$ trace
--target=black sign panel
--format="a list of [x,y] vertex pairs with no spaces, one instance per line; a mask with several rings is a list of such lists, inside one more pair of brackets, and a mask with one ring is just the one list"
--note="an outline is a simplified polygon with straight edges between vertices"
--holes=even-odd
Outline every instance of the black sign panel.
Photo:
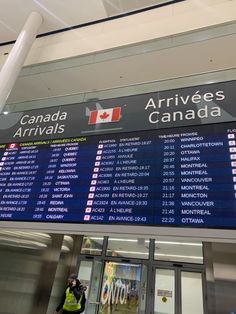
[[235,123],[224,123],[211,125],[193,126],[162,130],[154,130],[73,138],[3,144],[0,147],[0,219],[8,221],[35,221],[66,222],[90,224],[134,224],[158,226],[168,226],[220,228],[236,228],[236,132]]
[[236,120],[236,109],[235,105],[236,101],[236,81],[232,81],[207,85],[145,94],[93,102],[56,107],[47,108],[15,113],[7,115],[0,115],[0,143],[17,142],[36,140],[62,138],[77,136],[111,133],[116,133],[184,126],[224,122]]

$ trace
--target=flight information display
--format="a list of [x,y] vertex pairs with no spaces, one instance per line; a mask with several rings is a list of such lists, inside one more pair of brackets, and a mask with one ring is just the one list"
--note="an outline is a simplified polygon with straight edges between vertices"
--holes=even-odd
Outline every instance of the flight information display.
[[236,228],[236,132],[235,123],[216,124],[117,134],[97,135],[93,136],[19,143],[0,144],[0,220],[13,221],[68,222],[72,223],[133,224],[160,226],[200,227],[215,228]]

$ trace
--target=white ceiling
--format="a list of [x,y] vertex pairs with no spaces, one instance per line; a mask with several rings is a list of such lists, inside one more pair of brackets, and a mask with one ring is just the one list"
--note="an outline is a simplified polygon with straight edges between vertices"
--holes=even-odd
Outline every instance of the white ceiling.
[[[54,61],[52,66],[36,65],[37,71],[34,71],[35,67],[29,67],[31,71],[22,71],[8,99],[8,104],[33,101],[32,100],[101,90],[173,78],[227,69],[235,68],[236,37],[235,32],[228,28],[228,33],[222,33],[222,25],[220,33],[208,38],[204,30],[197,32],[196,36],[192,34],[180,34],[175,38],[168,39],[172,43],[165,48],[150,49],[148,41],[144,46],[136,44],[134,53],[127,55],[116,53],[116,57],[112,58],[104,57],[97,61],[100,58],[94,57],[94,63],[83,62],[78,65],[60,67]],[[15,40],[30,12],[35,10],[40,12],[45,18],[39,33],[44,33],[77,25],[100,19],[171,0],[0,0],[1,7],[0,14],[0,43]],[[184,40],[191,37],[191,41]],[[104,55],[108,56],[105,50]]]
[[43,16],[44,20],[43,24],[39,30],[39,34],[45,33],[78,25],[101,19],[146,7],[171,0],[49,0],[0,0],[0,4],[1,8],[0,13],[0,43],[14,41],[19,33],[27,18],[32,11],[37,11]]

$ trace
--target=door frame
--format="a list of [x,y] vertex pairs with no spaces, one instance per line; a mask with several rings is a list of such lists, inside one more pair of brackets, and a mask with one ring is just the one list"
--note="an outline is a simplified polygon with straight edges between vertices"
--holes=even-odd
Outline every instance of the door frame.
[[[99,310],[99,298],[100,298],[103,281],[104,271],[106,262],[109,261],[121,263],[127,263],[137,264],[141,265],[143,271],[143,265],[147,266],[147,282],[146,291],[145,314],[154,314],[155,274],[155,268],[170,269],[175,271],[175,314],[181,314],[181,271],[194,272],[201,273],[202,275],[203,306],[205,308],[203,310],[205,314],[207,313],[206,298],[206,285],[205,264],[193,264],[181,262],[167,261],[154,260],[155,239],[149,239],[149,259],[119,257],[109,256],[106,255],[108,244],[108,236],[104,236],[101,254],[99,255],[78,254],[78,261],[76,269],[78,274],[78,272],[82,261],[99,261],[102,263],[101,268],[100,279],[97,299],[96,314],[98,314]],[[91,278],[92,278],[93,269],[92,267]],[[89,296],[89,290],[88,293]]]
[[[85,258],[81,258],[78,264],[78,272],[82,261],[88,261],[93,262],[92,267],[92,269],[90,277],[91,278],[93,277],[94,267],[94,262],[97,261],[101,262],[101,272],[99,278],[99,283],[97,299],[96,306],[96,314],[100,313],[99,312],[100,304],[100,298],[102,289],[103,281],[105,266],[106,262],[112,262],[130,264],[136,264],[141,266],[141,267],[140,284],[141,282],[143,269],[144,265],[147,267],[147,278],[148,276],[148,265],[147,260],[145,264],[142,259],[128,259],[124,258],[110,257],[108,256],[104,259],[101,258],[101,256],[97,257],[98,256],[89,257],[89,259],[86,255]],[[146,310],[147,302],[148,288],[147,286],[146,291],[145,314],[147,312]],[[90,290],[89,288],[88,294],[88,298],[87,303],[89,300],[89,296]],[[139,295],[142,294],[140,290]]]
[[181,276],[181,272],[185,272],[200,273],[202,277],[202,290],[203,296],[202,294],[203,302],[203,313],[206,314],[206,308],[207,310],[206,301],[206,284],[205,269],[204,265],[191,264],[178,262],[160,261],[154,261],[153,264],[151,271],[151,276],[153,279],[153,288],[152,293],[153,297],[152,302],[152,311],[148,312],[151,314],[154,314],[154,306],[155,298],[154,294],[155,288],[155,279],[156,269],[164,269],[173,270],[175,278],[174,277],[175,287],[175,314],[182,314],[182,293]]

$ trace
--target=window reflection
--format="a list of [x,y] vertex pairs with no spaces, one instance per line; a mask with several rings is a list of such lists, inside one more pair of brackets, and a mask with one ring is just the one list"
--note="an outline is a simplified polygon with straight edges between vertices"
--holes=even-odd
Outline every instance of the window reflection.
[[101,294],[100,307],[100,313],[103,314],[117,313],[118,314],[125,314],[138,313],[139,302],[141,282],[141,265],[131,264],[119,263],[108,261],[105,265],[103,281]]
[[145,238],[134,239],[114,238],[109,238],[108,241],[107,256],[113,256],[122,257],[135,258],[148,259],[149,257],[149,240],[143,239]]
[[81,254],[97,255],[101,255],[102,251],[103,241],[103,237],[94,237],[84,236],[81,250]]
[[45,233],[35,232],[13,231],[5,230],[1,230],[0,233],[0,244],[1,246],[18,248],[20,249],[25,248],[23,249],[38,250],[42,250],[48,247],[51,243],[51,237],[49,234]]
[[67,253],[71,251],[72,250],[74,241],[72,237],[67,235],[64,235],[62,246],[62,248],[61,249],[63,253]]
[[182,241],[177,239],[173,240],[156,240],[155,243],[155,259],[157,260],[172,261],[202,264],[203,263],[202,242],[194,242]]

